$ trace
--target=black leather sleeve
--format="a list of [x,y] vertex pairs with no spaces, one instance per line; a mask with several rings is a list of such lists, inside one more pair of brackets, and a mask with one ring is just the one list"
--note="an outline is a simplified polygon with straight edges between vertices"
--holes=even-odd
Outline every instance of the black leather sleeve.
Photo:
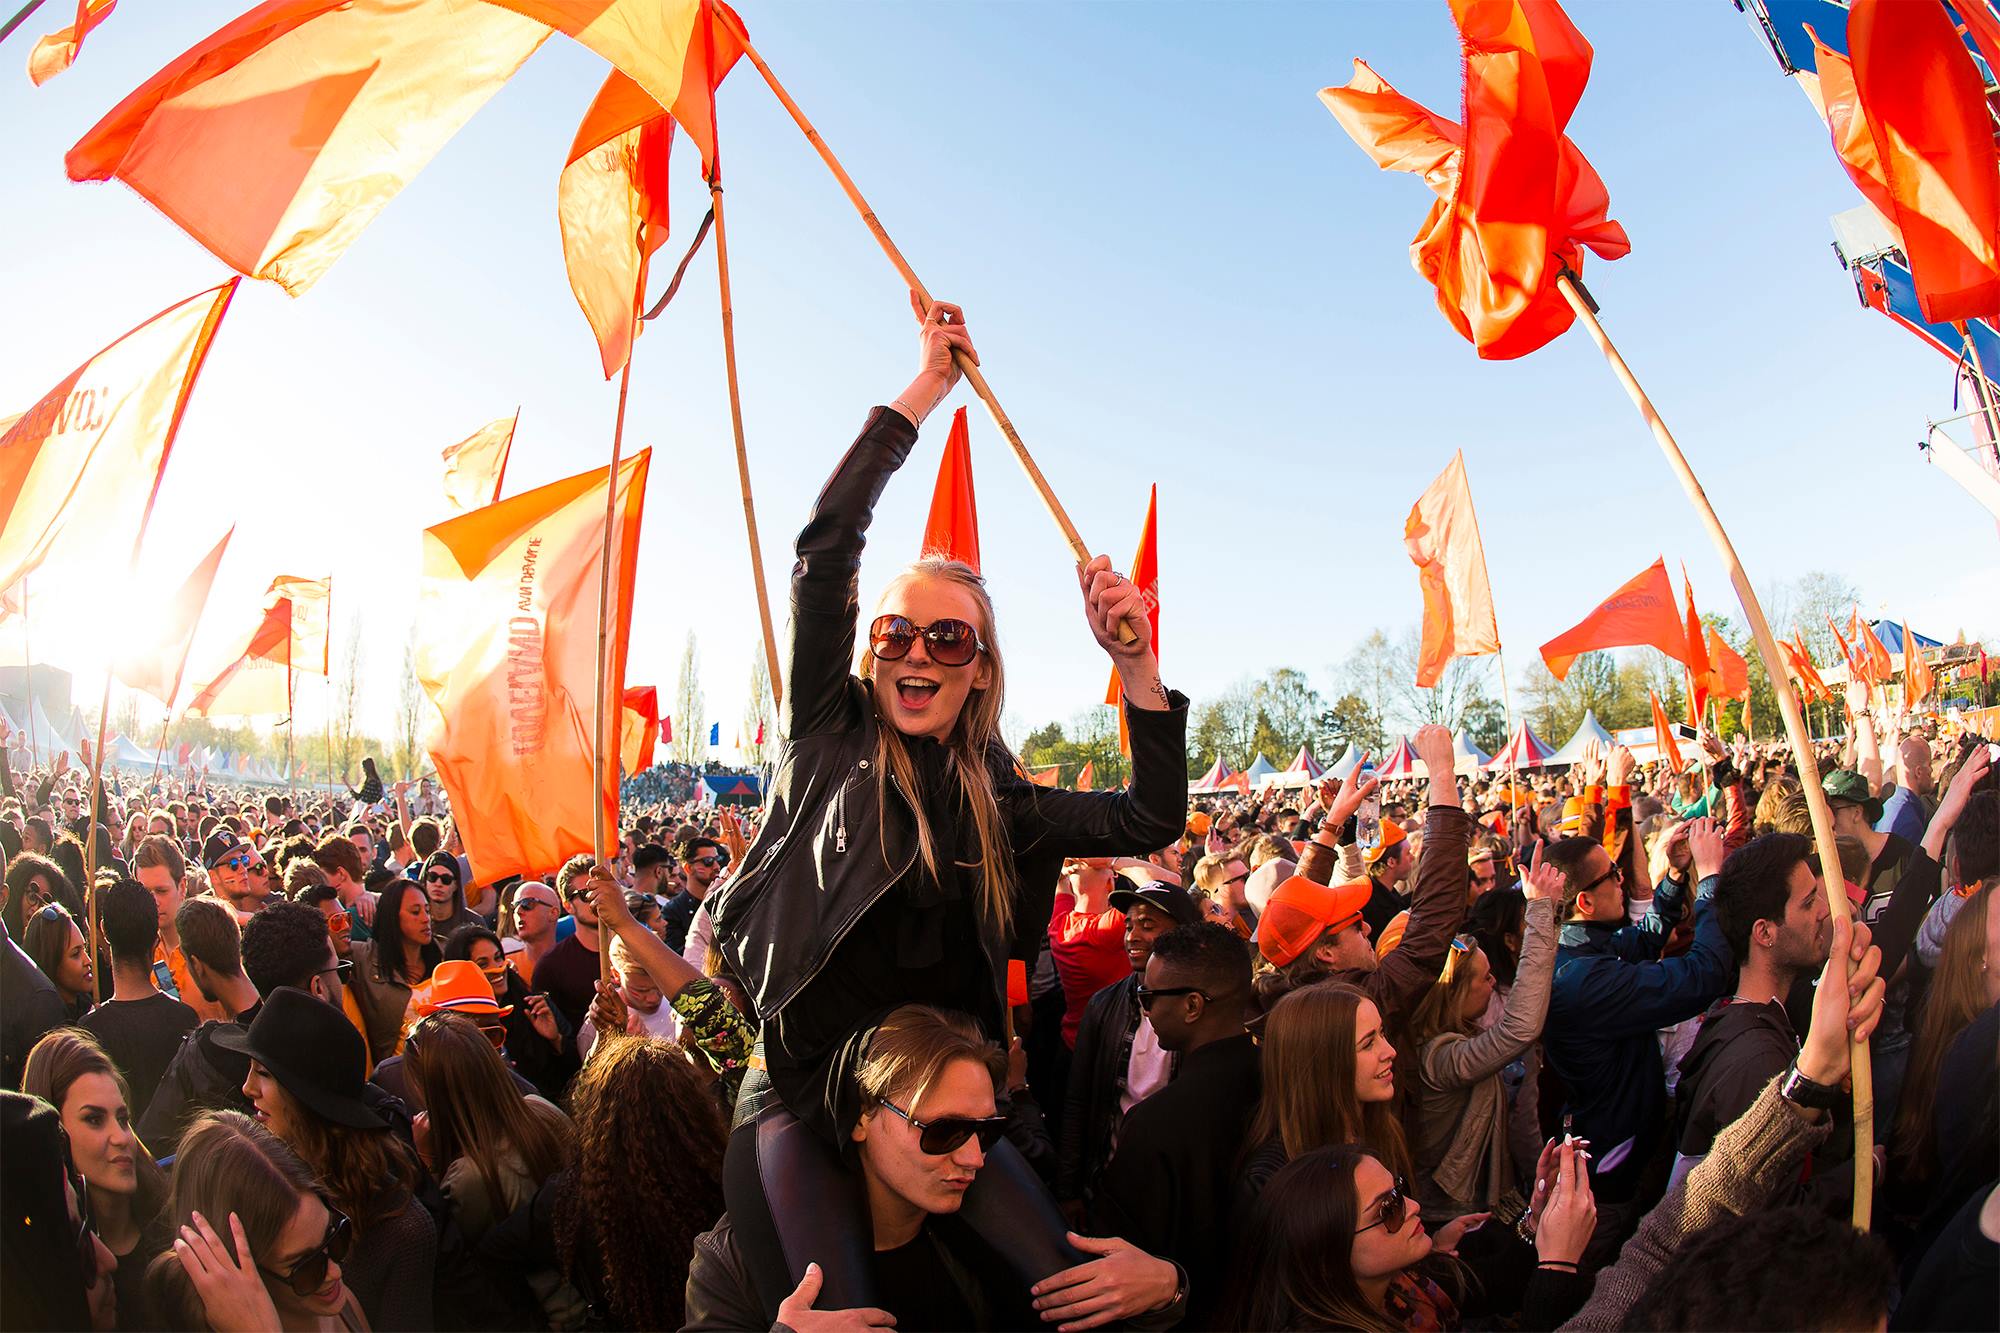
[[1012,818],[1013,845],[1019,852],[1032,848],[1053,851],[1064,856],[1119,855],[1141,856],[1162,849],[1180,837],[1186,826],[1187,788],[1185,745],[1189,700],[1177,691],[1171,693],[1169,710],[1126,709],[1134,775],[1129,789],[1111,792],[1080,792],[1036,786],[1015,774],[1006,785],[1002,799]]

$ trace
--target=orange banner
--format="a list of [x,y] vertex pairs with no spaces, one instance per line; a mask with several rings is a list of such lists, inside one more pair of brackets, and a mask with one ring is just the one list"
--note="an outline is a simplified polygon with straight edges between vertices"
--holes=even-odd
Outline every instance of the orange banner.
[[1451,659],[1497,653],[1501,647],[1483,548],[1461,450],[1412,506],[1405,525],[1405,547],[1419,570],[1424,609],[1421,645],[1415,684],[1425,689],[1434,686]]
[[1649,698],[1656,743],[1660,756],[1673,774],[1679,774],[1685,766],[1674,734],[1656,692],[1649,688]]
[[171,707],[179,688],[190,649],[219,566],[235,530],[233,525],[187,578],[166,608],[158,626],[128,625],[121,637],[121,650],[113,670],[118,680],[129,687],[146,693]]
[[519,418],[519,409],[512,418],[495,419],[467,438],[443,450],[444,479],[443,484],[447,502],[461,513],[491,504],[498,500]]
[[[1151,642],[1156,658],[1160,650],[1160,593],[1157,540],[1157,483],[1149,487],[1149,502],[1138,547],[1128,575],[1146,600]],[[1115,667],[1110,674],[1104,702],[1117,708],[1120,752],[1130,755],[1129,731],[1122,703],[1122,685]]]
[[940,465],[919,555],[958,561],[980,570],[980,550],[977,507],[970,455],[967,410],[963,405],[955,411]]
[[257,623],[239,640],[220,668],[196,692],[185,712],[201,717],[290,715],[298,674],[328,675],[330,660],[330,576],[318,579],[279,575],[269,586]]
[[626,687],[622,697],[620,743],[620,764],[627,775],[643,772],[653,766],[656,741],[659,735],[658,690],[653,686]]
[[[416,650],[417,677],[442,718],[426,744],[480,879],[551,874],[568,856],[593,851],[594,801],[609,828],[617,828],[616,766],[606,757],[593,778],[600,568],[608,551],[612,566],[604,695],[611,710],[620,705],[650,449],[620,464],[612,532],[606,534],[606,469],[598,468],[524,493],[425,530]],[[603,721],[607,739],[618,736],[616,714]]]
[[1558,680],[1565,679],[1574,660],[1583,653],[1611,647],[1650,646],[1685,664],[1689,657],[1684,624],[1677,606],[1675,595],[1662,558],[1629,581],[1576,626],[1543,645],[1541,652],[1549,669]]
[[36,86],[40,86],[71,67],[80,52],[86,36],[107,18],[115,8],[116,0],[79,0],[74,21],[70,25],[42,37],[31,51],[28,64],[29,77]]

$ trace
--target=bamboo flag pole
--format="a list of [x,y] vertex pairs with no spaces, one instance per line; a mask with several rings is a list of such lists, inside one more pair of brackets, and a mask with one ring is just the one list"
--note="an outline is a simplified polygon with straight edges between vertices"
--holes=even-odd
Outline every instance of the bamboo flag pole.
[[0,42],[2,42],[43,5],[46,0],[27,0],[26,5],[0,25]]
[[97,839],[100,827],[99,804],[102,798],[102,772],[109,703],[113,674],[107,666],[95,741],[92,751],[91,781],[88,817],[88,836],[85,846],[86,885],[85,894],[94,1005],[102,1001],[102,968],[100,955],[96,876],[97,862]]
[[[1613,373],[1646,422],[1703,523],[1728,570],[1775,692],[1784,728],[1798,763],[1801,783],[1810,815],[1832,916],[1852,920],[1852,911],[1836,868],[1840,865],[1830,813],[1801,710],[1760,602],[1732,542],[1676,440],[1596,317],[1595,305],[1567,271],[1558,277],[1557,286],[1604,356]],[[1854,1190],[1852,1219],[1857,1228],[1867,1230],[1872,1210],[1873,1142],[1872,1070],[1867,1042],[1855,1041],[1850,1059],[1854,1132]]]
[[[885,230],[880,221],[843,166],[755,48],[743,27],[735,25],[732,30],[747,57],[821,158],[907,287],[927,307],[930,303],[929,292]],[[954,350],[954,357],[966,381],[980,397],[1060,531],[1078,565],[1089,563],[1091,553],[978,367],[963,352]],[[1133,642],[1138,637],[1128,623],[1119,625],[1120,641]],[[718,16],[729,19],[728,11],[718,11]]]

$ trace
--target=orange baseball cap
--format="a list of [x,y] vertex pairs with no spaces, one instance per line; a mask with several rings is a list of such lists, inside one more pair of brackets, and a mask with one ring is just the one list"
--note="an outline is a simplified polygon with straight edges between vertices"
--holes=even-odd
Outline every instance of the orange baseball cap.
[[1384,818],[1380,822],[1380,843],[1366,853],[1366,860],[1371,864],[1385,854],[1397,844],[1403,842],[1407,836],[1405,830],[1393,820]]
[[1264,958],[1275,966],[1284,966],[1296,959],[1327,933],[1345,929],[1361,919],[1362,911],[1372,893],[1372,885],[1367,879],[1329,886],[1295,874],[1274,889],[1260,918],[1257,931],[1260,950]]
[[1392,950],[1398,946],[1405,935],[1409,920],[1410,913],[1406,910],[1399,913],[1386,924],[1375,946],[1378,958],[1384,957]]
[[441,963],[432,974],[429,999],[418,1004],[419,1013],[426,1014],[442,1011],[461,1013],[476,1017],[501,1017],[512,1013],[514,1007],[499,1005],[485,976],[474,963],[467,960],[452,960]]
[[1207,812],[1201,811],[1194,811],[1188,816],[1187,826],[1188,830],[1198,836],[1206,836],[1210,831],[1212,824],[1211,816]]
[[1587,803],[1582,797],[1573,796],[1565,799],[1562,808],[1562,815],[1557,829],[1562,832],[1581,832],[1584,826]]

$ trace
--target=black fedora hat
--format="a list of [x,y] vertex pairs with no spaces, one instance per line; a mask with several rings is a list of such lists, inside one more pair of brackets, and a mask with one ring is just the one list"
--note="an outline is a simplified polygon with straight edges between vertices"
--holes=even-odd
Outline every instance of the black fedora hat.
[[358,1129],[383,1129],[389,1123],[365,1103],[362,1095],[366,1079],[366,1048],[361,1036],[342,1012],[297,987],[278,987],[265,1000],[247,1031],[217,1031],[216,1044],[249,1056],[267,1068],[283,1089],[306,1109],[334,1123]]

